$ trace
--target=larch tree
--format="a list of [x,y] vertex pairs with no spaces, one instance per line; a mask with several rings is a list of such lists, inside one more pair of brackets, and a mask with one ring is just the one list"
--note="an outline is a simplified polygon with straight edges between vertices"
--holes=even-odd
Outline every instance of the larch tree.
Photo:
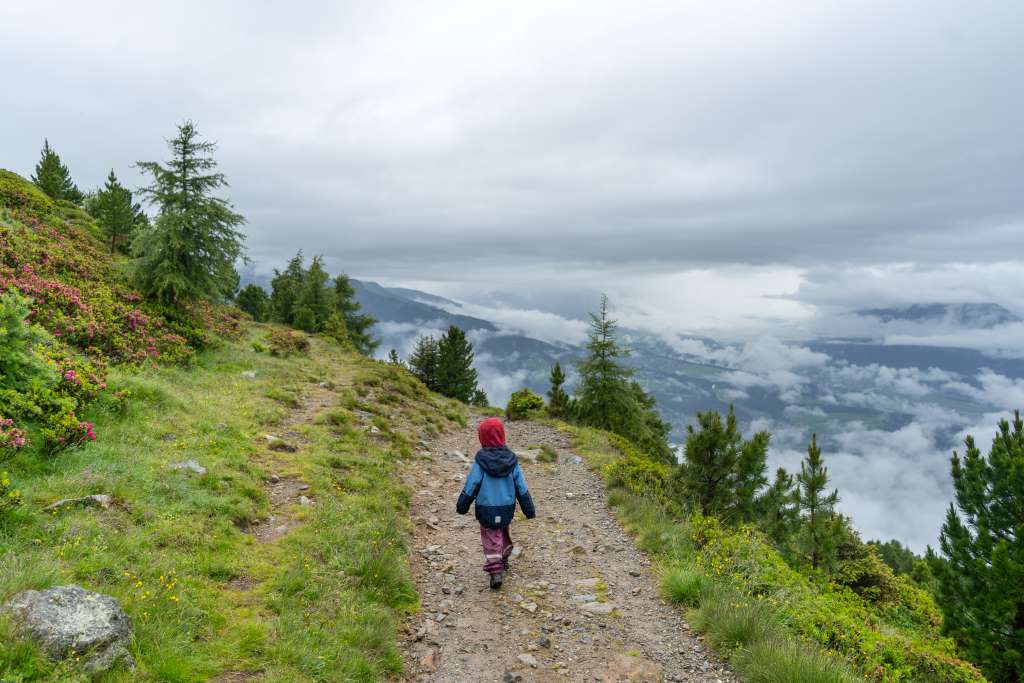
[[956,504],[951,504],[941,531],[940,545],[944,561],[930,553],[929,563],[937,582],[944,629],[962,645],[966,654],[993,681],[1024,681],[1024,425],[1018,410],[1011,424],[1003,419],[987,456],[983,455],[970,435],[965,440],[966,449],[962,459],[955,451],[952,457],[952,474]]
[[234,265],[244,252],[244,236],[237,228],[246,222],[226,199],[215,195],[216,191],[228,186],[224,174],[217,171],[217,163],[213,156],[217,144],[202,139],[192,121],[179,125],[177,136],[167,142],[172,156],[166,164],[150,161],[137,163],[137,168],[152,177],[152,183],[141,190],[141,194],[160,210],[151,227],[138,232],[131,247],[136,258],[133,274],[136,285],[148,296],[169,305],[182,305],[201,299],[223,299],[230,296],[238,280]]
[[339,275],[334,280],[335,305],[338,313],[342,316],[351,341],[357,350],[365,355],[371,355],[381,342],[371,335],[371,329],[377,320],[362,311],[361,306],[356,297],[356,291],[347,275]]
[[79,206],[84,200],[84,195],[73,182],[68,168],[62,161],[57,153],[50,147],[48,140],[44,140],[44,146],[41,152],[41,156],[31,177],[32,182],[38,186],[41,190],[54,200],[67,200]]

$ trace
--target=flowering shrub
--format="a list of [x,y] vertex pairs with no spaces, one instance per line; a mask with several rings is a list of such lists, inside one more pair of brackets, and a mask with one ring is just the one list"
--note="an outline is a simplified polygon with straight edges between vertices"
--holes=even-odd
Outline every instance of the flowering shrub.
[[0,171],[0,291],[13,288],[29,299],[31,310],[30,320],[44,328],[67,345],[78,349],[93,357],[103,357],[120,362],[142,363],[157,357],[172,361],[188,359],[192,353],[186,336],[153,307],[146,304],[137,293],[119,283],[114,263],[99,242],[91,235],[88,215],[65,219],[46,197],[39,201],[37,188],[8,171]]
[[267,341],[272,355],[284,357],[295,354],[308,354],[310,347],[310,343],[308,337],[303,333],[295,330],[275,329],[268,334]]
[[24,430],[17,428],[12,418],[0,418],[0,461],[6,460],[10,457],[18,450],[27,445],[27,439]]

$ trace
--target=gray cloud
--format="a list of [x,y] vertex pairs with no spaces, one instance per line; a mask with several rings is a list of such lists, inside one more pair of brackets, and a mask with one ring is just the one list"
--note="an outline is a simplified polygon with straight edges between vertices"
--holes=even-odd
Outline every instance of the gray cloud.
[[250,253],[270,265],[301,244],[362,275],[449,279],[453,270],[481,274],[495,260],[620,271],[627,264],[674,270],[694,264],[791,264],[980,261],[1000,258],[1021,248],[1023,139],[1019,117],[1024,91],[1016,69],[1024,60],[1024,16],[1017,2],[984,4],[910,2],[884,8],[835,3],[759,5],[568,3],[504,7],[475,3],[292,4],[286,13],[274,5],[207,3],[162,8],[126,3],[16,3],[0,8],[0,59],[10,65],[0,141],[16,171],[30,171],[43,136],[51,137],[85,186],[98,185],[109,165],[127,173],[132,160],[163,156],[160,139],[188,115],[221,144],[237,207],[250,218]]

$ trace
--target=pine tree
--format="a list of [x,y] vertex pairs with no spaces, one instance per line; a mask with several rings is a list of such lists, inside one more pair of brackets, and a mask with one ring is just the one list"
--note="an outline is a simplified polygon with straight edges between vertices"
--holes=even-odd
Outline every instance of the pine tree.
[[388,354],[388,362],[393,365],[403,365],[403,364],[396,349],[391,348]]
[[774,481],[757,500],[756,504],[760,527],[781,551],[787,551],[797,527],[799,516],[794,476],[780,466],[776,471]]
[[288,263],[284,271],[274,270],[274,276],[271,281],[270,310],[271,319],[277,322],[288,325],[294,325],[298,299],[301,293],[305,276],[304,259],[301,249]]
[[715,515],[731,523],[752,521],[755,516],[754,504],[757,493],[766,482],[766,457],[770,436],[768,432],[758,432],[751,439],[744,441],[739,429],[734,409],[731,405],[725,424],[717,411],[697,413],[698,430],[688,424],[684,463],[679,466],[676,476],[680,492],[699,509],[703,515]]
[[356,298],[356,292],[349,279],[346,275],[339,275],[334,279],[335,304],[338,311],[343,317],[348,330],[350,339],[357,350],[365,355],[371,355],[381,342],[370,334],[370,330],[377,321],[371,316],[360,312],[361,306]]
[[944,629],[963,645],[968,658],[978,664],[992,681],[1024,681],[1024,424],[1017,410],[1012,424],[1001,419],[988,456],[983,456],[970,435],[965,440],[966,450],[962,459],[955,451],[952,457],[952,474],[956,503],[950,505],[940,536],[940,546],[945,559],[937,558],[929,551],[931,568],[937,580],[939,603],[944,616]]
[[335,309],[335,298],[333,290],[328,287],[330,276],[324,268],[322,256],[315,256],[312,261],[309,269],[304,271],[295,304],[294,326],[304,331],[311,333],[323,331],[328,319]]
[[839,528],[841,524],[841,518],[836,514],[834,509],[839,500],[838,490],[825,493],[829,482],[827,469],[816,441],[816,434],[812,434],[812,439],[808,447],[808,454],[801,463],[801,472],[797,475],[798,491],[797,501],[801,516],[800,529],[797,539],[798,549],[814,569],[830,569],[835,562]]
[[551,385],[547,395],[549,399],[547,410],[552,417],[563,417],[567,414],[569,406],[569,397],[564,388],[566,377],[560,365],[557,361],[551,369],[549,379]]
[[44,140],[44,147],[31,179],[39,188],[54,200],[67,200],[79,206],[84,200],[84,195],[77,187],[72,180],[67,166],[63,164],[59,156],[48,144],[48,140]]
[[587,425],[625,435],[628,427],[640,421],[639,408],[632,399],[628,388],[633,371],[619,361],[629,355],[628,350],[619,345],[616,336],[617,321],[610,318],[608,297],[603,295],[598,313],[591,313],[589,339],[586,348],[589,354],[578,365],[580,379],[576,392],[576,407],[579,419]]
[[444,395],[469,404],[478,390],[477,381],[477,373],[473,366],[473,349],[462,328],[452,325],[438,342],[438,347],[436,375],[437,391]]
[[437,380],[438,348],[438,341],[432,336],[423,335],[417,339],[413,352],[409,357],[408,364],[411,372],[426,386],[432,390],[437,390],[438,386]]
[[236,305],[243,311],[252,316],[254,320],[261,322],[268,320],[269,306],[269,298],[265,290],[257,284],[249,284],[241,290],[236,299]]
[[126,244],[136,229],[149,224],[139,204],[133,202],[132,192],[120,184],[113,170],[111,170],[103,188],[86,200],[86,208],[95,218],[109,241],[111,255],[115,253],[117,247]]
[[212,155],[216,148],[215,143],[202,140],[194,124],[188,121],[178,127],[178,135],[167,143],[173,156],[166,166],[157,162],[139,162],[136,166],[153,177],[153,183],[140,191],[150,202],[159,206],[159,215],[151,227],[140,232],[133,242],[133,252],[138,258],[133,272],[136,285],[147,295],[168,304],[181,304],[203,298],[222,299],[230,295],[232,284],[238,280],[233,265],[243,254],[243,234],[235,229],[246,221],[228,202],[212,193],[227,185],[224,174],[216,171],[217,164]]
[[478,388],[473,393],[469,402],[472,406],[485,408],[489,408],[489,401],[487,395],[483,390]]

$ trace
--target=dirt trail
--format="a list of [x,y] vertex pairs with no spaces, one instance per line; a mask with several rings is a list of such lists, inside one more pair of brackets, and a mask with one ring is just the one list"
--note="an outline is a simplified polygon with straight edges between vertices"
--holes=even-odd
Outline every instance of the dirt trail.
[[489,590],[482,565],[478,526],[472,515],[455,515],[455,501],[478,445],[474,417],[467,428],[428,443],[431,457],[414,460],[406,477],[413,491],[411,507],[415,524],[412,566],[424,606],[408,623],[408,682],[555,681],[691,681],[728,683],[739,680],[688,626],[679,612],[659,599],[648,563],[606,508],[604,485],[572,451],[566,436],[545,425],[519,421],[507,425],[509,446],[518,453],[545,443],[555,448],[559,455],[557,463],[536,463],[520,458],[538,513],[535,520],[525,520],[518,511],[510,532],[518,553],[501,591]]

